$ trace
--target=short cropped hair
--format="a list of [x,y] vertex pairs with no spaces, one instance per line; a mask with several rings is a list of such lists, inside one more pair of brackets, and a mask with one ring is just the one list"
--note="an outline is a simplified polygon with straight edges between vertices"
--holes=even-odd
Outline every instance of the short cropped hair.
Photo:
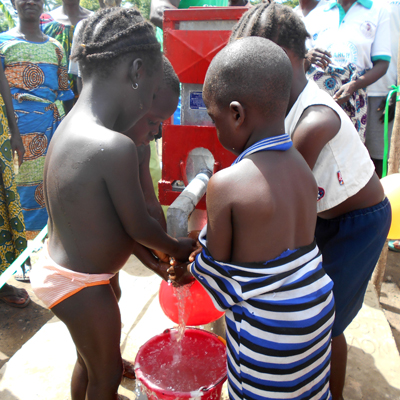
[[212,61],[206,75],[204,88],[206,96],[210,96],[220,108],[227,107],[233,101],[237,101],[255,108],[264,116],[284,116],[289,100],[292,78],[292,69],[290,61],[285,52],[278,46],[271,41],[260,37],[248,37],[231,43],[216,55]]
[[168,59],[164,54],[163,56],[163,70],[164,74],[163,78],[163,82],[166,87],[172,90],[175,94],[180,95],[180,84],[179,79],[172,65]]
[[82,26],[77,39],[77,45],[74,50],[71,59],[78,61],[83,77],[88,76],[94,73],[100,73],[104,76],[108,75],[116,64],[121,61],[121,57],[126,57],[134,54],[143,59],[146,68],[146,72],[150,75],[161,66],[161,56],[160,45],[156,39],[154,29],[152,25],[144,19],[138,10],[133,8],[106,8],[101,10],[82,22]]
[[252,36],[257,36],[269,39],[281,46],[291,50],[300,58],[305,58],[306,53],[305,40],[310,37],[302,20],[290,7],[277,3],[264,2],[254,6],[245,13],[234,27],[230,38],[230,42],[243,37]]

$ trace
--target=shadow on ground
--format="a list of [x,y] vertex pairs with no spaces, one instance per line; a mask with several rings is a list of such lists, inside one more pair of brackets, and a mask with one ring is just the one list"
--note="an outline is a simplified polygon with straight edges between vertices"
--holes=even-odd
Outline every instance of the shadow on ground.
[[[353,366],[346,377],[346,384],[344,396],[345,399],[353,400],[357,399],[368,400],[378,400],[382,399],[389,400],[400,400],[400,390],[389,385],[387,381],[376,366],[373,357],[361,349],[353,346],[349,346],[349,357]],[[365,385],[366,379],[368,380],[368,385]],[[384,387],[384,393],[382,390]]]

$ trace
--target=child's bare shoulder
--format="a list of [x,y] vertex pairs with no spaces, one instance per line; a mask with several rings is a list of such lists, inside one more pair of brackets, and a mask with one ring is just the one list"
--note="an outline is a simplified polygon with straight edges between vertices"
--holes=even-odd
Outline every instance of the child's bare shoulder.
[[[54,139],[56,143],[58,142],[63,146],[74,147],[79,153],[80,151],[93,154],[95,152],[106,156],[110,154],[115,156],[135,152],[136,155],[136,147],[133,141],[129,138],[121,133],[115,131],[98,124],[93,121],[76,118],[63,126],[60,127]],[[79,124],[76,122],[80,120]]]
[[132,140],[124,135],[97,124],[85,121],[79,125],[73,122],[65,125],[57,132],[51,145],[48,163],[55,167],[60,163],[75,170],[84,168],[87,172],[99,177],[105,178],[114,174],[137,169],[138,167],[136,146]]
[[246,163],[246,159],[240,163],[229,167],[219,171],[212,176],[207,187],[207,198],[214,202],[224,202],[222,203],[233,205],[237,200],[242,201],[244,192],[247,197],[251,197],[251,187],[249,187],[249,172],[245,165]]

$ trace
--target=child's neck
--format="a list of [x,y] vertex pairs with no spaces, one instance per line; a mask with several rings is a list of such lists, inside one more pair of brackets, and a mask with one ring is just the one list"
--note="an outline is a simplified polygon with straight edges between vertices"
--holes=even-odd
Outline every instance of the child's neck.
[[103,126],[113,131],[119,114],[118,109],[117,102],[110,102],[104,97],[104,93],[109,93],[107,88],[103,87],[103,90],[100,90],[100,86],[96,84],[96,80],[85,81],[85,85],[79,97],[77,106],[79,102],[79,110],[92,119],[98,124]]
[[261,125],[255,128],[250,135],[243,149],[243,151],[261,140],[271,137],[277,136],[281,135],[285,133],[284,120],[281,120],[273,122],[269,122],[263,125]]
[[298,58],[298,62],[294,63],[292,62],[293,75],[292,84],[290,95],[289,102],[287,110],[286,115],[288,115],[291,109],[297,100],[297,99],[306,86],[308,82],[304,71],[304,67],[303,60],[299,59]]

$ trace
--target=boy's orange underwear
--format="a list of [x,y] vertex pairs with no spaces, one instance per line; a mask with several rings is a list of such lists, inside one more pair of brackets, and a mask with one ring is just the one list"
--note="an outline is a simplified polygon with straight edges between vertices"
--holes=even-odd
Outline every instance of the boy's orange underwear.
[[70,297],[86,287],[109,284],[111,278],[116,274],[90,274],[77,272],[63,267],[54,262],[50,257],[47,250],[46,244],[43,249],[43,254],[39,262],[34,265],[30,273],[30,278],[32,289],[40,300],[50,309],[66,299]]

